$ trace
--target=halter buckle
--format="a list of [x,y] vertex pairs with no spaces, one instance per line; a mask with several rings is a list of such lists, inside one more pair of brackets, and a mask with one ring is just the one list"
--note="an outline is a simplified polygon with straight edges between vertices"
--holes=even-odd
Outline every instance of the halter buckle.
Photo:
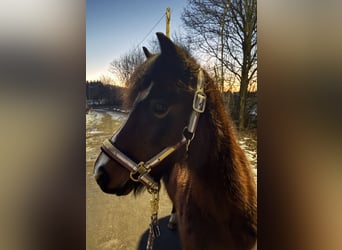
[[195,93],[193,101],[193,110],[199,113],[203,113],[205,109],[206,105],[206,95],[203,91],[199,90],[198,89]]
[[[131,180],[136,181],[134,182],[139,182],[142,175],[143,176],[145,174],[150,172],[151,170],[152,169],[147,169],[144,162],[140,162],[138,165],[136,170],[130,172],[130,176]],[[138,178],[135,178],[134,175],[137,174],[138,172],[139,174]]]

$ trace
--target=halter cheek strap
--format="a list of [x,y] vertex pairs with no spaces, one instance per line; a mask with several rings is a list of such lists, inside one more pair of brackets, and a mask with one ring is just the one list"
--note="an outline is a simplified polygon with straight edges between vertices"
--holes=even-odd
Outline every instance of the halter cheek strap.
[[195,133],[199,119],[201,112],[202,114],[205,110],[206,104],[206,95],[204,92],[204,78],[202,69],[200,69],[198,74],[197,81],[197,87],[196,91],[194,95],[192,109],[193,107],[193,110],[190,116],[188,126],[185,127],[183,131],[183,135],[186,139],[186,152],[187,150],[188,152],[191,141],[194,139]]
[[[154,193],[159,191],[159,184],[153,180],[153,179],[149,174],[152,168],[158,165],[166,158],[183,145],[186,144],[186,151],[188,151],[191,142],[194,138],[200,115],[202,113],[205,111],[206,103],[207,96],[204,92],[204,78],[202,69],[199,69],[197,80],[197,87],[194,95],[192,107],[192,112],[190,116],[188,125],[184,128],[183,133],[183,137],[179,142],[172,146],[167,147],[147,161],[138,163],[138,164],[132,160],[125,154],[115,147],[113,143],[108,139],[106,139],[100,149],[107,154],[110,158],[116,161],[121,165],[125,167],[130,173],[130,178],[136,182],[140,182],[145,185],[150,193]],[[139,173],[138,177],[134,176]]]

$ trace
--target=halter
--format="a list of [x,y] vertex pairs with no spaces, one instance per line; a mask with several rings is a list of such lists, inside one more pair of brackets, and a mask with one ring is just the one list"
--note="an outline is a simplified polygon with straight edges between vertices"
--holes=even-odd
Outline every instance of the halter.
[[[113,143],[108,139],[106,139],[100,149],[105,152],[112,160],[116,161],[130,172],[130,178],[136,182],[140,182],[145,185],[147,189],[150,193],[154,192],[159,191],[159,184],[154,181],[149,174],[152,168],[158,165],[166,158],[183,145],[186,144],[186,151],[188,151],[191,142],[194,138],[200,114],[204,112],[206,105],[206,95],[204,92],[204,84],[203,73],[202,69],[199,69],[197,83],[197,88],[194,94],[193,103],[192,108],[193,108],[192,112],[190,116],[188,125],[183,129],[183,136],[181,140],[174,145],[167,147],[154,156],[146,162],[139,162],[138,164],[131,159],[125,154],[115,147]],[[135,177],[136,174],[139,174],[139,177]],[[115,134],[114,138],[117,136]]]
[[[135,182],[140,182],[147,187],[148,192],[152,194],[151,206],[152,214],[150,228],[150,233],[147,246],[147,249],[152,249],[152,246],[154,238],[159,236],[160,232],[157,223],[157,218],[159,195],[159,184],[153,180],[149,173],[152,168],[160,164],[161,162],[175,151],[185,144],[186,146],[186,152],[188,152],[191,141],[194,139],[195,133],[199,119],[200,114],[204,112],[206,105],[206,95],[204,92],[204,79],[202,70],[200,67],[197,78],[197,87],[193,97],[192,112],[190,116],[188,125],[184,127],[182,139],[177,143],[164,149],[147,161],[138,163],[138,164],[114,146],[115,140],[113,143],[108,139],[106,139],[100,149],[113,160],[117,162],[124,167],[130,172],[130,178]],[[139,173],[138,177],[135,176]],[[115,138],[117,134],[113,136]]]

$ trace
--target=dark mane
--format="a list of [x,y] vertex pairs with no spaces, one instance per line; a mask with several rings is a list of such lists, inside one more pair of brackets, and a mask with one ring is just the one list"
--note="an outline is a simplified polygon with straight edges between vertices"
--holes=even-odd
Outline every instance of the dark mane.
[[209,127],[212,132],[207,132],[208,134],[212,134],[214,139],[209,147],[211,147],[211,152],[215,152],[208,161],[220,163],[219,170],[222,184],[223,183],[222,194],[233,201],[245,214],[246,218],[250,223],[249,225],[245,225],[253,236],[256,237],[257,225],[257,203],[256,196],[251,196],[249,192],[253,192],[248,183],[255,178],[250,170],[250,164],[244,153],[238,144],[235,127],[228,113],[224,107],[222,98],[218,90],[216,89],[212,79],[207,76],[210,82],[208,85],[213,87],[207,90],[208,100],[208,115]]

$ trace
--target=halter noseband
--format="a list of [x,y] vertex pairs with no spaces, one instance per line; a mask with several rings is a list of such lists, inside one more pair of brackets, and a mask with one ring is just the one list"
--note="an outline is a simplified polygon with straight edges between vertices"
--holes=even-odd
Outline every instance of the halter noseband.
[[[172,146],[167,147],[146,162],[136,163],[114,146],[115,141],[113,144],[109,139],[106,139],[100,149],[113,160],[116,161],[127,169],[130,173],[130,178],[136,182],[140,182],[145,185],[150,193],[157,193],[159,190],[159,184],[153,180],[153,179],[149,174],[152,168],[156,166],[175,151],[183,145],[186,144],[186,151],[188,151],[190,144],[194,137],[197,126],[199,119],[200,114],[204,112],[206,105],[206,95],[204,92],[204,81],[203,72],[200,67],[198,74],[197,81],[197,88],[194,94],[192,109],[193,109],[189,119],[188,125],[184,128],[183,133],[183,137],[179,142]],[[137,178],[133,176],[138,173],[139,175]]]

